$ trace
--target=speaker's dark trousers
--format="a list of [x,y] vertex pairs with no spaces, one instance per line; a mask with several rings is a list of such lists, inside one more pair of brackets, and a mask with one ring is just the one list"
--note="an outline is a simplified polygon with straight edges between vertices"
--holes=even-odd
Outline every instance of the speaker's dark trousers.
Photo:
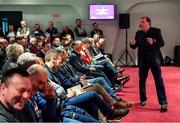
[[165,89],[162,77],[161,70],[161,66],[156,64],[155,65],[149,64],[144,64],[140,66],[139,69],[139,78],[140,76],[139,85],[140,97],[140,101],[145,101],[147,100],[146,93],[146,81],[148,74],[149,69],[151,69],[151,71],[153,75],[155,83],[156,89],[157,94],[159,103],[160,105],[165,104],[167,104],[166,93],[165,94]]

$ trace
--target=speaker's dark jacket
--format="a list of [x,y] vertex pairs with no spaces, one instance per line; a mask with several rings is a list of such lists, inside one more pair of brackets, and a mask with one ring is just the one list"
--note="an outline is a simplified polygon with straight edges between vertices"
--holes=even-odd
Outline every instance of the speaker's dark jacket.
[[[140,30],[136,32],[136,34],[135,38],[136,42],[135,45],[130,45],[130,47],[134,49],[138,47],[138,65],[141,66],[144,64],[147,59],[148,56],[148,60],[151,64],[156,65],[161,65],[163,62],[163,58],[160,50],[161,49],[159,48],[164,46],[164,42],[161,32],[161,30],[157,28],[151,27],[150,27],[148,31],[145,33],[144,31]],[[148,44],[147,39],[148,37],[153,39],[153,41],[154,41],[152,45]]]

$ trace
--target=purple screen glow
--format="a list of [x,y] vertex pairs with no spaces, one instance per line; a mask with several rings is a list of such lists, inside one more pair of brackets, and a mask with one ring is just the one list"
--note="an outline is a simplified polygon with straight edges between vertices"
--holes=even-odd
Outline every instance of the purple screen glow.
[[113,4],[109,5],[90,5],[89,8],[89,15],[90,19],[94,20],[99,19],[107,19],[112,20],[110,19],[115,19],[115,5]]

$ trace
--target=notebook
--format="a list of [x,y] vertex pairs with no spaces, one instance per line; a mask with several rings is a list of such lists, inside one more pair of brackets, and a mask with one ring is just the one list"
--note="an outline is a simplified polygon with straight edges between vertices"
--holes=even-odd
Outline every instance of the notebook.
[[82,85],[79,84],[70,88],[67,89],[67,92],[70,93],[70,91],[75,91],[76,93],[76,95],[78,95],[87,91],[81,91],[82,87],[84,90],[85,89],[93,85],[89,83],[88,84],[88,85],[83,87],[80,86]]
[[81,89],[81,85],[79,84],[77,85],[67,89],[67,91],[68,93],[72,91],[75,91],[76,92],[76,96],[77,95],[82,93]]

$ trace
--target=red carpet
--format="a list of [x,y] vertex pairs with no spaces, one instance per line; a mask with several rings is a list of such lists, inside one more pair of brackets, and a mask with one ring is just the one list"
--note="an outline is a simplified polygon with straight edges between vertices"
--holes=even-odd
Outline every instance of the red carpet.
[[135,104],[131,109],[129,114],[123,118],[120,122],[176,122],[180,121],[180,67],[169,66],[167,67],[162,67],[162,71],[166,92],[166,93],[168,101],[168,111],[164,113],[159,112],[160,106],[158,103],[157,97],[156,93],[154,80],[150,70],[148,76],[147,83],[146,88],[147,86],[147,102],[146,106],[142,107],[138,105],[139,101],[138,84],[139,77],[138,74],[138,68],[126,68],[125,73],[126,73],[130,74],[131,78],[130,80],[125,86],[121,92],[120,92],[116,94],[128,101],[133,101],[136,103]]

